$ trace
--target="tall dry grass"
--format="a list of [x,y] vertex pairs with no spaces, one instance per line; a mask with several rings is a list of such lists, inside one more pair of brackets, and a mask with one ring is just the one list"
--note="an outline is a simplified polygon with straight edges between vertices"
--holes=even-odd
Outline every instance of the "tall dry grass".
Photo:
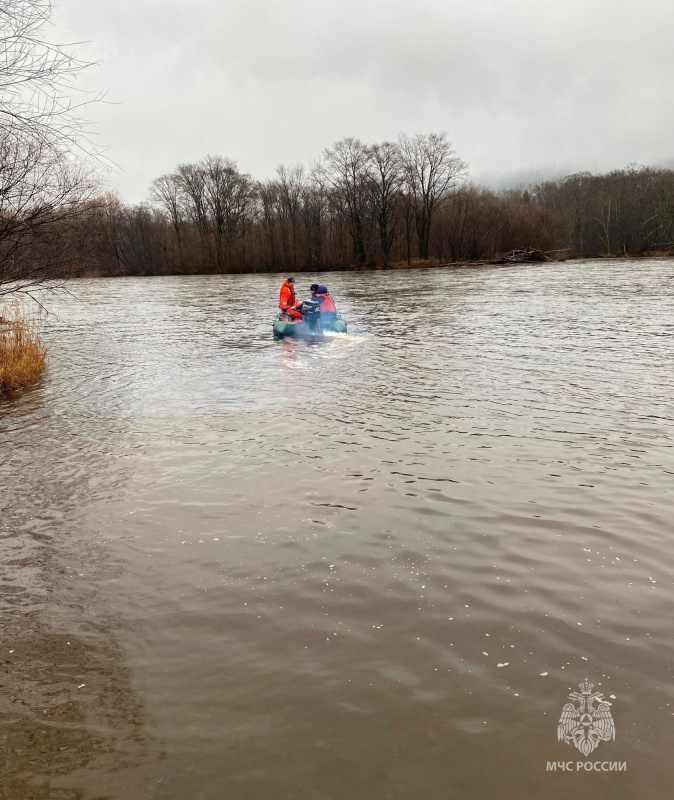
[[5,393],[26,387],[42,374],[46,366],[47,350],[40,337],[36,319],[17,303],[9,306],[0,307],[0,393]]

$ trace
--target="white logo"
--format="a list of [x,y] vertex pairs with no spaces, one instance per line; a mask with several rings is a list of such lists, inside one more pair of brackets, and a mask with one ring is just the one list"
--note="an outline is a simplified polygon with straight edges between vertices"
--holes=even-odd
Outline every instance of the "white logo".
[[[615,727],[610,708],[610,703],[603,699],[603,693],[593,692],[593,684],[586,678],[584,682],[578,685],[582,692],[572,692],[568,697],[575,702],[564,705],[559,721],[557,732],[558,740],[573,744],[583,755],[587,756],[594,751],[601,741],[615,740]],[[598,705],[594,706],[595,701]]]

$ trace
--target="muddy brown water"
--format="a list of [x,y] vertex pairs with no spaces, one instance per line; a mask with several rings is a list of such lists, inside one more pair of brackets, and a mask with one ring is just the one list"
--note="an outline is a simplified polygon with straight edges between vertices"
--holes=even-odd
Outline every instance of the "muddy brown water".
[[[35,388],[0,404],[0,677],[0,770],[3,798],[210,800],[436,798],[539,800],[543,798],[669,798],[674,777],[674,508],[674,261],[656,260],[323,276],[349,322],[349,334],[313,341],[273,341],[269,328],[280,276],[136,278],[77,282],[73,297],[52,298],[45,332],[52,352],[49,372]],[[557,722],[568,695],[587,677],[611,704],[616,740],[602,741],[589,757],[557,739]],[[573,770],[548,770],[548,762],[571,763]]]

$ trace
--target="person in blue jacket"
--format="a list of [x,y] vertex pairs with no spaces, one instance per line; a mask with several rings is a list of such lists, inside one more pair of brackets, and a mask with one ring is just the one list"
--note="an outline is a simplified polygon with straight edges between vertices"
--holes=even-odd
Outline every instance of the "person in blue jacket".
[[312,298],[316,300],[320,303],[321,316],[321,320],[328,323],[336,321],[337,315],[337,308],[335,303],[328,290],[327,286],[314,283],[310,287]]

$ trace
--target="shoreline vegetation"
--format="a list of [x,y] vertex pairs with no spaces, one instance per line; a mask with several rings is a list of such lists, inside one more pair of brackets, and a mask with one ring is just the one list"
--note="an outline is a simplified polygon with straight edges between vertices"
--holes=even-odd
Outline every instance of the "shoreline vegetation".
[[47,362],[47,349],[40,336],[35,318],[30,316],[20,308],[17,303],[7,308],[0,307],[0,397],[29,386],[44,372]]
[[582,173],[500,192],[470,184],[465,165],[456,155],[445,133],[401,136],[399,142],[368,145],[349,137],[326,149],[312,166],[279,167],[276,177],[262,182],[239,172],[235,161],[212,155],[195,164],[184,164],[153,182],[148,202],[127,206],[115,195],[106,195],[86,220],[87,242],[71,274],[93,276],[170,275],[305,272],[469,266],[496,263],[513,252],[536,251],[548,254],[546,260],[674,255],[674,170],[636,166],[600,175]]
[[580,257],[573,255],[567,250],[548,252],[549,257],[545,259],[534,258],[508,259],[506,254],[489,261],[481,260],[446,262],[435,259],[424,260],[412,259],[409,263],[403,260],[386,264],[342,265],[332,265],[309,267],[302,265],[293,267],[288,265],[282,269],[270,271],[257,269],[241,270],[231,270],[220,274],[209,271],[201,273],[193,271],[186,273],[138,273],[131,275],[102,273],[94,270],[82,272],[71,276],[72,279],[91,279],[107,277],[160,277],[164,275],[187,274],[191,276],[207,275],[248,274],[303,274],[329,272],[357,272],[472,268],[494,266],[514,266],[527,264],[560,263],[570,260],[597,261],[639,260],[654,259],[674,259],[674,249],[662,251],[647,251],[635,254],[626,253],[621,255],[603,254],[591,257]]

